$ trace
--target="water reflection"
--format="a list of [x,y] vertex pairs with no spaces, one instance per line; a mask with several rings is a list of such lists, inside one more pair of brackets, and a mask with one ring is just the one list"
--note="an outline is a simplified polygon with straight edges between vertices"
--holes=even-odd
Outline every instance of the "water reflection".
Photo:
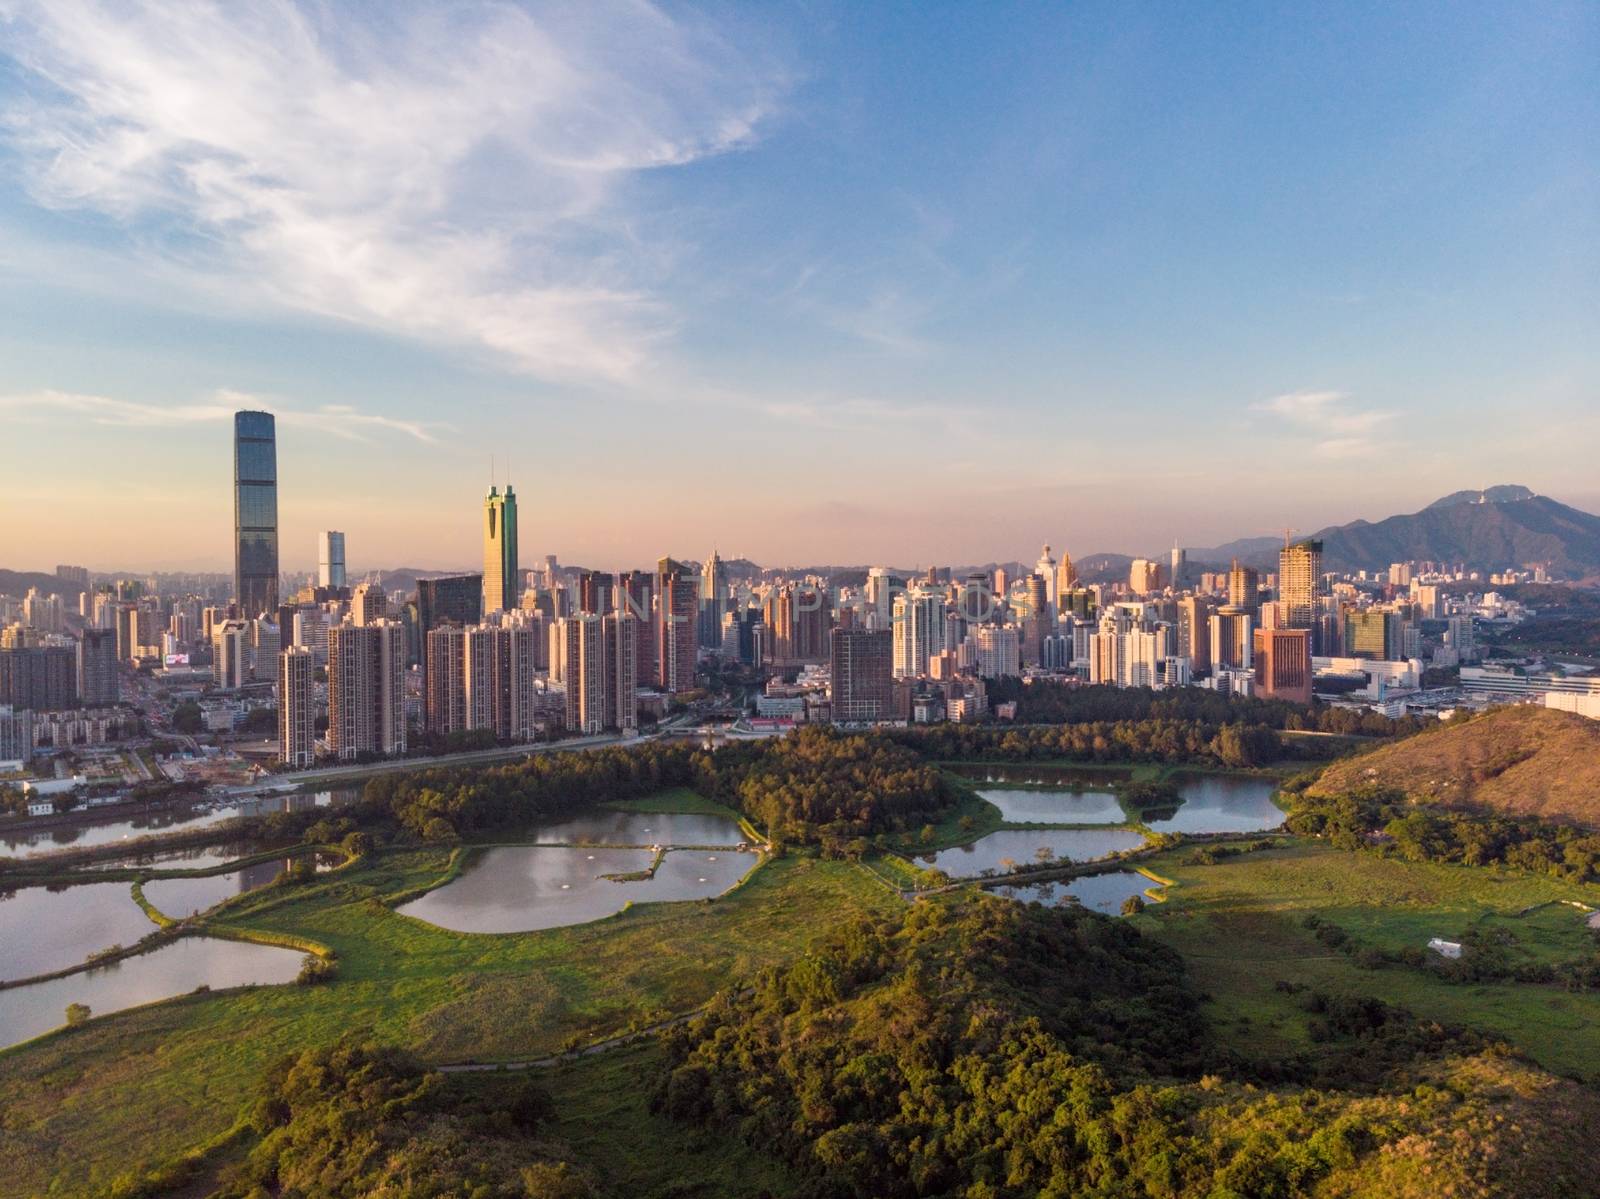
[[1120,914],[1124,901],[1135,895],[1143,897],[1145,891],[1158,885],[1150,879],[1133,871],[1117,871],[1068,880],[1048,881],[1024,885],[1002,885],[991,888],[992,893],[1027,902],[1040,902],[1050,906],[1060,906],[1073,900],[1090,909],[1113,915]]
[[580,924],[612,915],[631,903],[687,900],[712,897],[732,887],[755,862],[753,855],[726,850],[718,852],[679,850],[667,852],[653,878],[618,882],[601,876],[632,873],[648,869],[653,856],[649,850],[543,846],[494,847],[476,855],[456,880],[397,909],[402,913],[456,931],[486,933],[524,932]]
[[274,984],[292,981],[299,971],[302,954],[274,947],[188,936],[145,955],[128,958],[108,966],[36,984],[0,990],[0,1047],[23,1041],[63,1024],[67,1004],[86,1004],[98,1016],[189,992],[202,985],[215,989],[252,984]]
[[25,887],[10,893],[0,891],[0,980],[16,980],[71,967],[84,962],[89,955],[116,945],[130,946],[157,929],[133,901],[129,882],[111,882],[80,885],[57,890],[41,887]]
[[1144,843],[1144,836],[1136,830],[1123,828],[1041,829],[1001,829],[969,845],[946,849],[920,859],[953,877],[972,877],[986,870],[1005,872],[1019,866],[1032,866],[1053,860],[1088,861],[1137,848]]

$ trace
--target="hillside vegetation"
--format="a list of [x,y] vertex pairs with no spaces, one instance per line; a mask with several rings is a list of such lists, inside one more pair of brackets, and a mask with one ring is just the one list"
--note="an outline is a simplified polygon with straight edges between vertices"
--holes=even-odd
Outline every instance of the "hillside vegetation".
[[1532,707],[1510,707],[1463,722],[1450,724],[1331,766],[1306,793],[1313,798],[1330,798],[1372,788],[1401,791],[1412,802],[1600,827],[1600,723],[1569,713]]
[[1069,908],[1051,909],[974,896],[958,904],[917,903],[899,920],[845,926],[826,947],[789,967],[767,973],[748,995],[725,994],[704,1016],[668,1037],[669,1068],[656,1087],[656,1108],[684,1125],[737,1136],[791,1163],[802,1199],[905,1199],[949,1195],[994,1199],[1096,1195],[1170,1199],[1318,1195],[1580,1195],[1600,1160],[1580,1129],[1600,1111],[1600,1096],[1374,1001],[1318,1000],[1327,1032],[1379,1066],[1358,1089],[1261,1088],[1255,1079],[1204,1069],[1208,1038],[1181,960],[1123,924]]

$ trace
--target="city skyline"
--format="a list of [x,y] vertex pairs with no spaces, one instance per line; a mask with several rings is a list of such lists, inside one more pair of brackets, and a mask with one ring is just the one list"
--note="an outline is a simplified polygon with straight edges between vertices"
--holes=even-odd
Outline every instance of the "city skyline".
[[[1411,511],[1453,488],[1515,479],[1589,511],[1600,507],[1588,455],[1600,431],[1596,160],[1598,13],[1578,4],[1394,12],[1367,5],[1322,15],[1310,39],[1299,16],[1224,8],[1191,15],[1014,10],[1010,19],[825,5],[757,22],[733,9],[592,6],[586,23],[515,4],[452,10],[423,5],[383,28],[359,10],[83,5],[8,7],[0,82],[0,416],[46,460],[72,464],[72,488],[7,471],[0,504],[37,513],[3,545],[8,567],[80,559],[104,568],[226,568],[218,447],[237,408],[274,411],[280,444],[283,564],[307,562],[318,530],[345,529],[356,568],[473,563],[473,500],[510,465],[531,514],[521,550],[616,567],[710,547],[765,562],[975,561],[989,558],[999,515],[1020,554],[1047,541],[1080,553],[1149,551]],[[785,522],[730,496],[785,490]],[[659,478],[661,454],[705,465]]]

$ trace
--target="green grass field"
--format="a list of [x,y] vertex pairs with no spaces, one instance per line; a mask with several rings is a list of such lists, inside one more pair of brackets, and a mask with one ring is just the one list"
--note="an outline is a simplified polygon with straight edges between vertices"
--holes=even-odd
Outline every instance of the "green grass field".
[[447,868],[446,850],[381,855],[327,880],[252,894],[227,909],[228,923],[321,941],[337,950],[340,968],[334,982],[316,987],[270,987],[192,996],[112,1016],[0,1053],[0,1196],[99,1195],[121,1170],[176,1154],[228,1128],[249,1099],[261,1071],[281,1055],[362,1028],[435,1061],[502,1060],[545,1054],[695,1007],[722,988],[767,964],[792,958],[849,912],[890,910],[900,901],[856,865],[794,857],[769,862],[733,893],[711,902],[642,905],[593,924],[535,933],[497,936],[453,933],[393,913],[381,899],[423,886]]
[[1135,918],[1138,928],[1183,952],[1198,985],[1211,997],[1210,1014],[1224,1037],[1247,1055],[1266,1057],[1307,1047],[1307,1016],[1294,997],[1276,990],[1276,981],[1302,983],[1328,993],[1372,995],[1440,1022],[1467,1026],[1506,1040],[1553,1071],[1600,1077],[1600,994],[1567,992],[1554,986],[1508,983],[1470,985],[1451,983],[1421,969],[1392,965],[1369,971],[1319,941],[1302,921],[1314,912],[1364,944],[1396,949],[1424,945],[1431,936],[1453,939],[1473,923],[1487,920],[1520,930],[1533,951],[1563,958],[1594,946],[1579,911],[1561,904],[1518,917],[1530,905],[1571,898],[1600,907],[1600,889],[1511,872],[1389,859],[1367,853],[1342,852],[1316,842],[1297,842],[1286,847],[1224,859],[1212,866],[1183,864],[1192,850],[1182,848],[1140,863],[1174,882],[1163,902]]
[[644,813],[676,813],[717,816],[737,822],[740,818],[739,813],[686,787],[666,790],[644,798],[612,802],[604,806],[617,810]]

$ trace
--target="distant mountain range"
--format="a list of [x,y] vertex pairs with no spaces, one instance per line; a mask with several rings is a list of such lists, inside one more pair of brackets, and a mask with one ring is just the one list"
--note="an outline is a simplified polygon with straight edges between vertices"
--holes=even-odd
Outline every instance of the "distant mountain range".
[[[1337,571],[1381,568],[1393,562],[1433,561],[1483,570],[1546,564],[1555,572],[1576,577],[1600,574],[1600,517],[1571,507],[1519,485],[1503,485],[1479,491],[1461,491],[1442,498],[1418,512],[1374,522],[1360,521],[1325,528],[1309,536],[1324,542],[1324,567]],[[1191,551],[1190,560],[1225,564],[1234,557],[1248,565],[1273,569],[1281,540],[1269,537],[1244,539],[1210,549]]]
[[[1600,518],[1536,493],[1522,485],[1501,485],[1479,490],[1464,490],[1447,495],[1415,513],[1328,527],[1309,535],[1324,542],[1324,566],[1333,571],[1377,570],[1397,561],[1432,561],[1483,570],[1546,564],[1554,574],[1575,578],[1600,577]],[[1191,572],[1224,568],[1234,559],[1263,570],[1275,570],[1282,539],[1268,536],[1240,539],[1219,546],[1187,550]],[[1096,553],[1074,559],[1083,582],[1105,582],[1126,578],[1132,554]],[[75,597],[78,588],[50,574],[0,570],[0,594],[21,595],[31,586]],[[836,565],[786,569],[789,574],[813,573],[832,577],[836,585],[862,583],[868,567]],[[412,590],[418,577],[451,572],[408,567],[379,573],[386,589]],[[737,557],[726,562],[731,578],[751,578],[762,572],[756,563]],[[993,571],[995,562],[982,567],[955,567],[953,573],[958,579],[973,570]],[[902,579],[921,575],[921,569],[898,568],[891,572]],[[1012,572],[1030,568],[1017,563],[1000,563]],[[1154,556],[1165,561],[1166,550]]]

